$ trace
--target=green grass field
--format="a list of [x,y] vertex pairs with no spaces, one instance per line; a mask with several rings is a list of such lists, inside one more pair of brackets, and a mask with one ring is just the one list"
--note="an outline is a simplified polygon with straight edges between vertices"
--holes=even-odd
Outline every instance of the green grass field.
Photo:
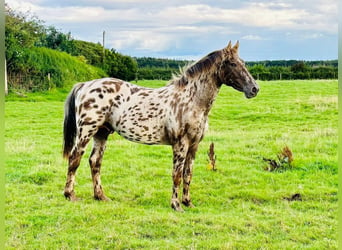
[[[116,134],[110,137],[103,162],[102,173],[102,185],[111,202],[99,202],[92,199],[92,183],[88,162],[89,148],[77,173],[76,192],[81,201],[74,203],[66,201],[63,195],[67,166],[67,162],[61,157],[63,109],[66,90],[55,90],[48,93],[29,94],[24,98],[11,94],[7,99],[5,108],[6,170],[6,225],[7,249],[249,249],[337,249],[337,118],[337,81],[284,81],[260,82],[261,90],[256,98],[248,100],[242,94],[230,88],[223,86],[210,114],[209,129],[199,148],[195,163],[191,193],[195,208],[186,208],[184,213],[176,213],[170,209],[172,159],[171,148],[167,146],[149,146],[132,143],[121,138]],[[282,171],[270,172],[263,170],[267,164],[261,158],[274,158],[286,144],[292,150],[294,157],[293,168]],[[217,171],[209,170],[207,152],[212,141],[215,145]],[[144,81],[137,84],[156,87],[166,83],[158,81]],[[297,193],[301,195],[302,201],[289,201],[285,198]]]

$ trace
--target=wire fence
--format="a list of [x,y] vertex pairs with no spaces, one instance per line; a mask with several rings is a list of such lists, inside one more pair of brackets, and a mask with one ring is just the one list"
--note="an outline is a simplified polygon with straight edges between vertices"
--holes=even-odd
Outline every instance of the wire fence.
[[50,74],[42,74],[40,73],[36,74],[14,73],[8,73],[7,75],[8,87],[10,89],[30,91],[35,92],[35,91],[39,91],[48,90],[55,86],[52,81],[51,76]]

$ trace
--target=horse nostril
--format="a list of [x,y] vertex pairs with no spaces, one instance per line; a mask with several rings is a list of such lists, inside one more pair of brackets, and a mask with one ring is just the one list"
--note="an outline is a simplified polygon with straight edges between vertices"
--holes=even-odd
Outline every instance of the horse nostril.
[[257,87],[253,87],[252,89],[252,93],[255,94],[258,92],[258,88]]

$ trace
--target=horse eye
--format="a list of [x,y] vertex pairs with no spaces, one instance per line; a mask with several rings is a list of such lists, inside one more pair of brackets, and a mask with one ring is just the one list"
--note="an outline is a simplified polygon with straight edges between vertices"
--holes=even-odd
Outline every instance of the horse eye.
[[232,68],[233,67],[236,67],[237,66],[236,63],[231,63]]

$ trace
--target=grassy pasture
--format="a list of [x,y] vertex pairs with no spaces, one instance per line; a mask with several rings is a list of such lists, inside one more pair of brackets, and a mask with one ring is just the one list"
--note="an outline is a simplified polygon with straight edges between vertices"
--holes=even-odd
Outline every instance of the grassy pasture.
[[[135,144],[121,138],[115,134],[110,137],[103,162],[102,181],[104,189],[111,202],[99,202],[92,199],[92,185],[88,163],[89,148],[77,173],[76,193],[82,200],[75,203],[67,202],[63,196],[67,164],[61,157],[63,110],[63,101],[68,91],[62,90],[30,94],[25,98],[12,95],[7,98],[5,109],[6,177],[6,225],[7,249],[225,249],[337,249],[337,81],[282,81],[260,82],[261,90],[257,98],[248,100],[240,93],[223,86],[210,114],[209,128],[197,154],[191,191],[195,208],[185,208],[185,213],[175,213],[170,209],[172,156],[170,146],[150,146]],[[294,155],[293,168],[282,172],[269,172],[264,170],[266,164],[261,157],[274,158],[285,144],[290,147]],[[208,170],[207,152],[211,141],[215,143],[217,171]],[[158,81],[142,81],[137,84],[156,87],[166,83]],[[290,201],[283,199],[296,193],[301,193],[302,201]]]

